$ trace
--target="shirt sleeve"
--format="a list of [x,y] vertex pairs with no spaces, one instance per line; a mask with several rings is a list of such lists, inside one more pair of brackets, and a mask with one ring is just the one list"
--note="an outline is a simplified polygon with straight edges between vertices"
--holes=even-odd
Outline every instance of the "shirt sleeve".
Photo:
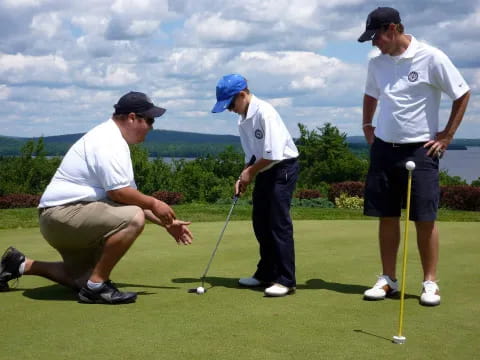
[[376,81],[373,69],[373,63],[371,59],[368,65],[368,66],[368,67],[366,83],[365,90],[365,94],[377,99],[380,97],[380,90]]
[[430,70],[431,84],[440,89],[449,96],[452,100],[456,100],[465,94],[470,88],[458,70],[453,64],[446,54],[439,50],[437,50],[434,55]]
[[284,135],[283,126],[280,116],[275,110],[276,109],[271,108],[263,112],[260,120],[261,124],[264,134],[264,144],[262,158],[269,160],[282,160],[285,146],[287,140]]
[[128,149],[119,148],[119,146],[114,146],[111,144],[108,146],[103,146],[96,151],[95,156],[95,170],[98,181],[106,191],[114,190],[129,186],[136,187],[133,177],[133,169],[130,157],[130,154]]

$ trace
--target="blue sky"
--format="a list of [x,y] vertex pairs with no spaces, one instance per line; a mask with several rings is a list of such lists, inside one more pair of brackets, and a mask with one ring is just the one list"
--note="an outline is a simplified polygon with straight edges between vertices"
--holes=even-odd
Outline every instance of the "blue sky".
[[[146,92],[159,105],[167,108],[167,113],[155,123],[156,128],[218,134],[237,134],[236,117],[228,112],[216,115],[209,113],[215,101],[215,84],[222,75],[234,72],[243,74],[256,95],[274,104],[294,136],[298,135],[298,123],[306,124],[310,130],[329,121],[349,135],[361,135],[361,106],[368,59],[376,53],[369,43],[360,44],[356,40],[363,30],[367,14],[378,6],[393,6],[399,10],[407,33],[442,49],[458,67],[472,89],[472,97],[463,123],[457,133],[457,137],[480,138],[480,0],[390,1],[342,0],[319,1],[307,0],[204,0],[81,0],[0,0],[0,135],[19,136],[55,135],[84,132],[110,117],[118,97],[131,90]],[[444,98],[440,112],[442,125],[447,121],[452,100]]]

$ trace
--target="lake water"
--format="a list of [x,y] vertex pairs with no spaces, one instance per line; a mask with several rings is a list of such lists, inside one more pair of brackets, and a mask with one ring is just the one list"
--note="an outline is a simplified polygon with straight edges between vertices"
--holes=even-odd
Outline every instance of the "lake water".
[[440,161],[440,170],[448,170],[448,174],[451,176],[458,176],[464,179],[469,183],[480,178],[480,147],[467,147],[467,150],[450,150],[446,151],[443,157]]
[[[480,147],[467,147],[467,150],[450,150],[446,151],[443,157],[440,161],[440,170],[448,170],[448,174],[451,176],[458,176],[470,183],[474,180],[477,180],[480,176]],[[171,163],[173,159],[182,159],[180,158],[163,158],[164,162]],[[194,158],[186,158],[185,160],[189,161],[194,160]]]

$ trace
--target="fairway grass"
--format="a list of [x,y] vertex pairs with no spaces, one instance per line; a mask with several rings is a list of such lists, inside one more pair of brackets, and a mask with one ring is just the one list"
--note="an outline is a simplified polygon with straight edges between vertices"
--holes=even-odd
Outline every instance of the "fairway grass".
[[[203,295],[187,294],[189,288],[200,286],[200,279],[224,222],[192,223],[195,240],[192,246],[177,246],[164,230],[154,225],[147,225],[144,232],[114,271],[111,278],[121,289],[140,292],[136,304],[115,306],[78,304],[72,292],[45,279],[26,276],[21,278],[16,290],[0,294],[0,309],[2,316],[0,335],[0,359],[253,359],[473,359],[479,357],[480,311],[479,263],[480,257],[480,222],[440,222],[441,248],[439,272],[442,304],[434,308],[423,307],[418,304],[422,277],[414,230],[410,232],[404,325],[405,345],[392,344],[391,339],[398,329],[399,299],[374,302],[362,301],[362,293],[374,283],[380,271],[378,253],[376,222],[357,220],[303,220],[294,222],[295,229],[298,293],[284,298],[264,298],[262,291],[238,288],[237,281],[239,277],[251,275],[256,267],[258,249],[249,221],[234,221],[229,224],[207,277],[207,293]],[[35,259],[54,261],[59,259],[57,253],[47,245],[36,228],[0,230],[0,251],[12,244]]]

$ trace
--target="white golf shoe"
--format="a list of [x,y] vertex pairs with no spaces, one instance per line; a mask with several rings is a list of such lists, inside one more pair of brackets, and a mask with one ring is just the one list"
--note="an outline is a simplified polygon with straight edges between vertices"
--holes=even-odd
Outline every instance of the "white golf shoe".
[[273,285],[267,288],[266,288],[264,292],[266,296],[273,297],[281,297],[295,292],[295,287],[287,287],[283,285],[276,283],[273,284]]
[[427,306],[436,306],[440,304],[441,297],[440,296],[439,292],[439,288],[436,282],[428,280],[422,283],[423,287],[423,290],[420,299],[420,304]]
[[241,285],[247,287],[256,287],[260,286],[264,284],[263,282],[259,280],[254,277],[249,277],[247,278],[240,278],[238,282]]
[[364,299],[369,300],[382,300],[386,297],[391,297],[395,295],[398,291],[398,281],[392,281],[388,275],[379,276],[377,281],[373,287],[369,289],[364,292]]

